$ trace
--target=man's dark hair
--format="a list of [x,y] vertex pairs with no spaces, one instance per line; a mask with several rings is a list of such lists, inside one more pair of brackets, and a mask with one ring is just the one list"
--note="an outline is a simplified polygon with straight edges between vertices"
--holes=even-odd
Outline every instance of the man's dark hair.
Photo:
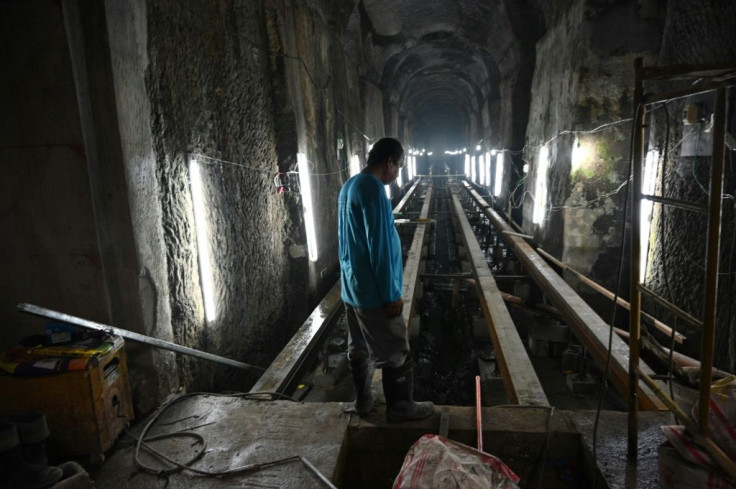
[[367,163],[368,166],[372,166],[381,164],[385,162],[390,158],[398,164],[404,153],[404,149],[399,141],[393,138],[382,138],[375,143],[369,152]]

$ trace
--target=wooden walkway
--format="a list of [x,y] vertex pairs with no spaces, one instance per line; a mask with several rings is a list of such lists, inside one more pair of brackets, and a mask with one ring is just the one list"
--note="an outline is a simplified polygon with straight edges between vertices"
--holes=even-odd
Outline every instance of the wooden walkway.
[[532,406],[549,406],[548,400],[509,312],[490,270],[463,208],[455,192],[451,192],[452,205],[471,263],[480,302],[492,341],[503,379],[505,389],[509,401],[516,404]]

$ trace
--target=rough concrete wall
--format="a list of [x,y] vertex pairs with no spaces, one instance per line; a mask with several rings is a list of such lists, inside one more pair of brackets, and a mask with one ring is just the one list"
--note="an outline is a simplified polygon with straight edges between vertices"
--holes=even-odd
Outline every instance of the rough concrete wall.
[[[558,256],[575,269],[591,277],[610,289],[615,289],[617,269],[620,257],[624,194],[623,187],[628,171],[628,162],[630,123],[617,123],[631,117],[633,59],[640,56],[651,59],[658,48],[661,35],[658,20],[636,2],[624,0],[601,6],[598,2],[576,1],[537,45],[537,62],[532,90],[532,106],[527,136],[526,159],[531,163],[525,189],[534,196],[540,146],[546,143],[549,151],[549,171],[540,177],[547,179],[548,196],[545,202],[545,217],[539,225],[532,225],[533,198],[526,198],[523,203],[525,227],[534,231],[543,248]],[[572,171],[571,164],[574,136],[564,131],[589,131],[600,127],[592,134],[578,133],[581,146],[588,150],[589,156],[583,166]]]
[[[696,317],[703,318],[704,284],[704,269],[707,221],[704,217],[696,217],[691,213],[667,208],[663,219],[659,205],[655,207],[650,242],[649,265],[646,281],[653,289]],[[679,64],[736,63],[736,33],[732,20],[736,15],[736,3],[724,0],[695,1],[691,0],[673,0],[668,3],[662,46],[657,64],[663,66]],[[706,112],[713,111],[713,93],[674,101],[668,105],[670,125],[668,160],[664,191],[666,196],[702,204],[707,202],[711,163],[711,154],[694,155],[685,149],[694,147],[692,138],[683,142],[682,112],[688,103],[699,102],[704,104]],[[736,234],[736,199],[727,197],[723,199],[720,260],[715,349],[715,366],[736,372],[736,284],[736,254],[734,250]],[[663,110],[658,110],[653,120],[648,146],[664,154],[667,127]],[[734,151],[726,150],[724,195],[736,196],[736,174],[734,168]],[[693,355],[698,355],[701,347],[700,334],[680,323],[688,337],[688,347]],[[736,133],[735,104],[732,92],[728,105],[728,131],[732,137]],[[654,86],[655,90],[670,89],[677,86],[671,83]],[[704,125],[695,125],[698,134],[707,139]],[[661,172],[658,178],[658,192],[662,191]],[[673,325],[674,320],[664,313],[665,318]],[[665,160],[660,157],[660,172]]]
[[383,122],[383,96],[379,87],[375,84],[367,80],[363,80],[361,84],[361,94],[362,96],[366,134],[374,142],[384,136],[386,133]]
[[[311,188],[318,256],[316,261],[306,261],[301,265],[309,279],[292,285],[303,285],[298,293],[307,295],[307,303],[311,309],[322,296],[337,280],[338,269],[337,256],[336,217],[337,195],[342,184],[349,175],[349,163],[352,155],[358,155],[361,163],[365,162],[365,137],[362,129],[364,118],[361,103],[362,99],[356,61],[349,59],[345,51],[344,31],[350,14],[348,3],[327,0],[308,4],[301,2],[278,2],[279,43],[287,56],[284,74],[293,106],[299,151],[305,154],[307,169]],[[307,238],[302,234],[299,242],[306,248]],[[295,194],[300,205],[302,194]],[[341,140],[344,147],[338,149]]]
[[[157,162],[156,174],[161,194],[163,227],[167,256],[168,279],[174,336],[179,343],[251,364],[267,364],[285,341],[290,327],[289,306],[300,298],[288,295],[286,287],[290,264],[287,251],[291,231],[288,210],[282,195],[277,194],[272,180],[277,166],[268,48],[263,7],[260,2],[222,2],[148,3],[148,42],[150,62],[146,77],[153,117],[153,145]],[[218,318],[208,324],[204,316],[187,162],[193,157],[199,161],[203,183]],[[183,382],[191,388],[243,388],[255,378],[247,373],[188,358],[182,358]]]
[[[145,0],[113,1],[105,3],[115,95],[117,120],[120,134],[120,146],[124,163],[136,253],[139,267],[137,292],[141,309],[141,324],[127,325],[128,329],[169,342],[173,340],[166,258],[159,184],[156,175],[156,161],[153,149],[151,124],[152,112],[145,85],[145,75],[148,64],[147,46],[146,5]],[[181,386],[175,354],[170,351],[129,343],[127,347],[133,392],[138,410],[144,412],[158,405],[163,398]]]
[[108,322],[109,315],[95,228],[83,141],[61,8],[57,1],[0,2],[3,42],[0,50],[2,62],[0,82],[0,157],[3,173],[0,183],[0,256],[0,349],[11,346],[28,334],[43,334],[43,320],[16,312],[15,307],[18,302],[28,302],[97,321]]
[[[348,155],[338,154],[338,132],[351,151],[364,157],[363,136],[351,126],[363,119],[357,67],[346,57],[342,35],[348,13],[341,2],[223,2],[206,2],[166,5],[147,3],[148,59],[146,82],[151,107],[152,145],[156,160],[156,180],[162,204],[161,214],[174,338],[178,343],[265,367],[288,340],[323,294],[337,280],[336,195],[348,172],[344,164]],[[208,323],[204,316],[188,170],[190,156],[199,162],[204,186],[217,305],[217,319]],[[276,171],[295,172],[297,151],[307,155],[313,195],[319,257],[317,262],[309,262],[297,173],[290,173],[292,192],[278,194],[272,180]],[[245,388],[254,376],[182,357],[182,383],[189,388]]]

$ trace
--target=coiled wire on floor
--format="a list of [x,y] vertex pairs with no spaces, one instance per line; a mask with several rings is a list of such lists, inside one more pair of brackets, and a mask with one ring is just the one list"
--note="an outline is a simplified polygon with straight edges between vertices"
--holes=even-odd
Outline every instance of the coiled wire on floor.
[[[137,468],[146,473],[158,476],[165,476],[184,471],[189,471],[203,476],[218,477],[240,474],[244,474],[279,465],[299,461],[327,487],[334,489],[338,489],[303,456],[296,455],[272,461],[250,464],[225,470],[215,471],[202,470],[191,466],[204,456],[207,444],[205,439],[201,434],[190,431],[183,431],[147,437],[147,433],[163,413],[172,406],[188,398],[204,395],[214,397],[230,397],[248,399],[263,400],[263,395],[269,395],[294,401],[300,402],[291,397],[277,392],[259,392],[228,394],[220,394],[204,392],[193,392],[182,395],[167,402],[157,409],[147,422],[138,436],[127,433],[137,440],[134,455],[134,461]],[[160,440],[168,438],[193,438],[201,447],[197,453],[185,462],[179,462],[152,447],[149,442]],[[140,454],[141,448],[171,465],[171,468],[158,468],[147,465],[141,461]]]

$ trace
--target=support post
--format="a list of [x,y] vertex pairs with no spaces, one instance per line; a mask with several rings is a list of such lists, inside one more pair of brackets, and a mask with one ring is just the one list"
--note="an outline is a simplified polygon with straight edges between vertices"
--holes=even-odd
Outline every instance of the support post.
[[638,377],[637,372],[640,354],[641,318],[641,294],[638,288],[640,269],[640,259],[641,255],[640,242],[641,225],[640,221],[642,165],[644,154],[644,124],[646,116],[646,109],[642,103],[643,91],[643,82],[639,73],[643,67],[643,58],[635,59],[634,126],[633,134],[632,175],[630,192],[631,198],[631,239],[630,272],[629,359],[629,365],[628,372],[629,376],[628,417],[628,437],[627,452],[629,460],[636,460],[638,453]]
[[710,387],[712,380],[712,370],[714,354],[719,256],[721,224],[725,140],[726,106],[726,88],[719,88],[716,92],[714,115],[713,151],[711,170],[706,265],[705,292],[701,357],[701,366],[698,421],[700,434],[708,437],[708,424],[710,393]]

